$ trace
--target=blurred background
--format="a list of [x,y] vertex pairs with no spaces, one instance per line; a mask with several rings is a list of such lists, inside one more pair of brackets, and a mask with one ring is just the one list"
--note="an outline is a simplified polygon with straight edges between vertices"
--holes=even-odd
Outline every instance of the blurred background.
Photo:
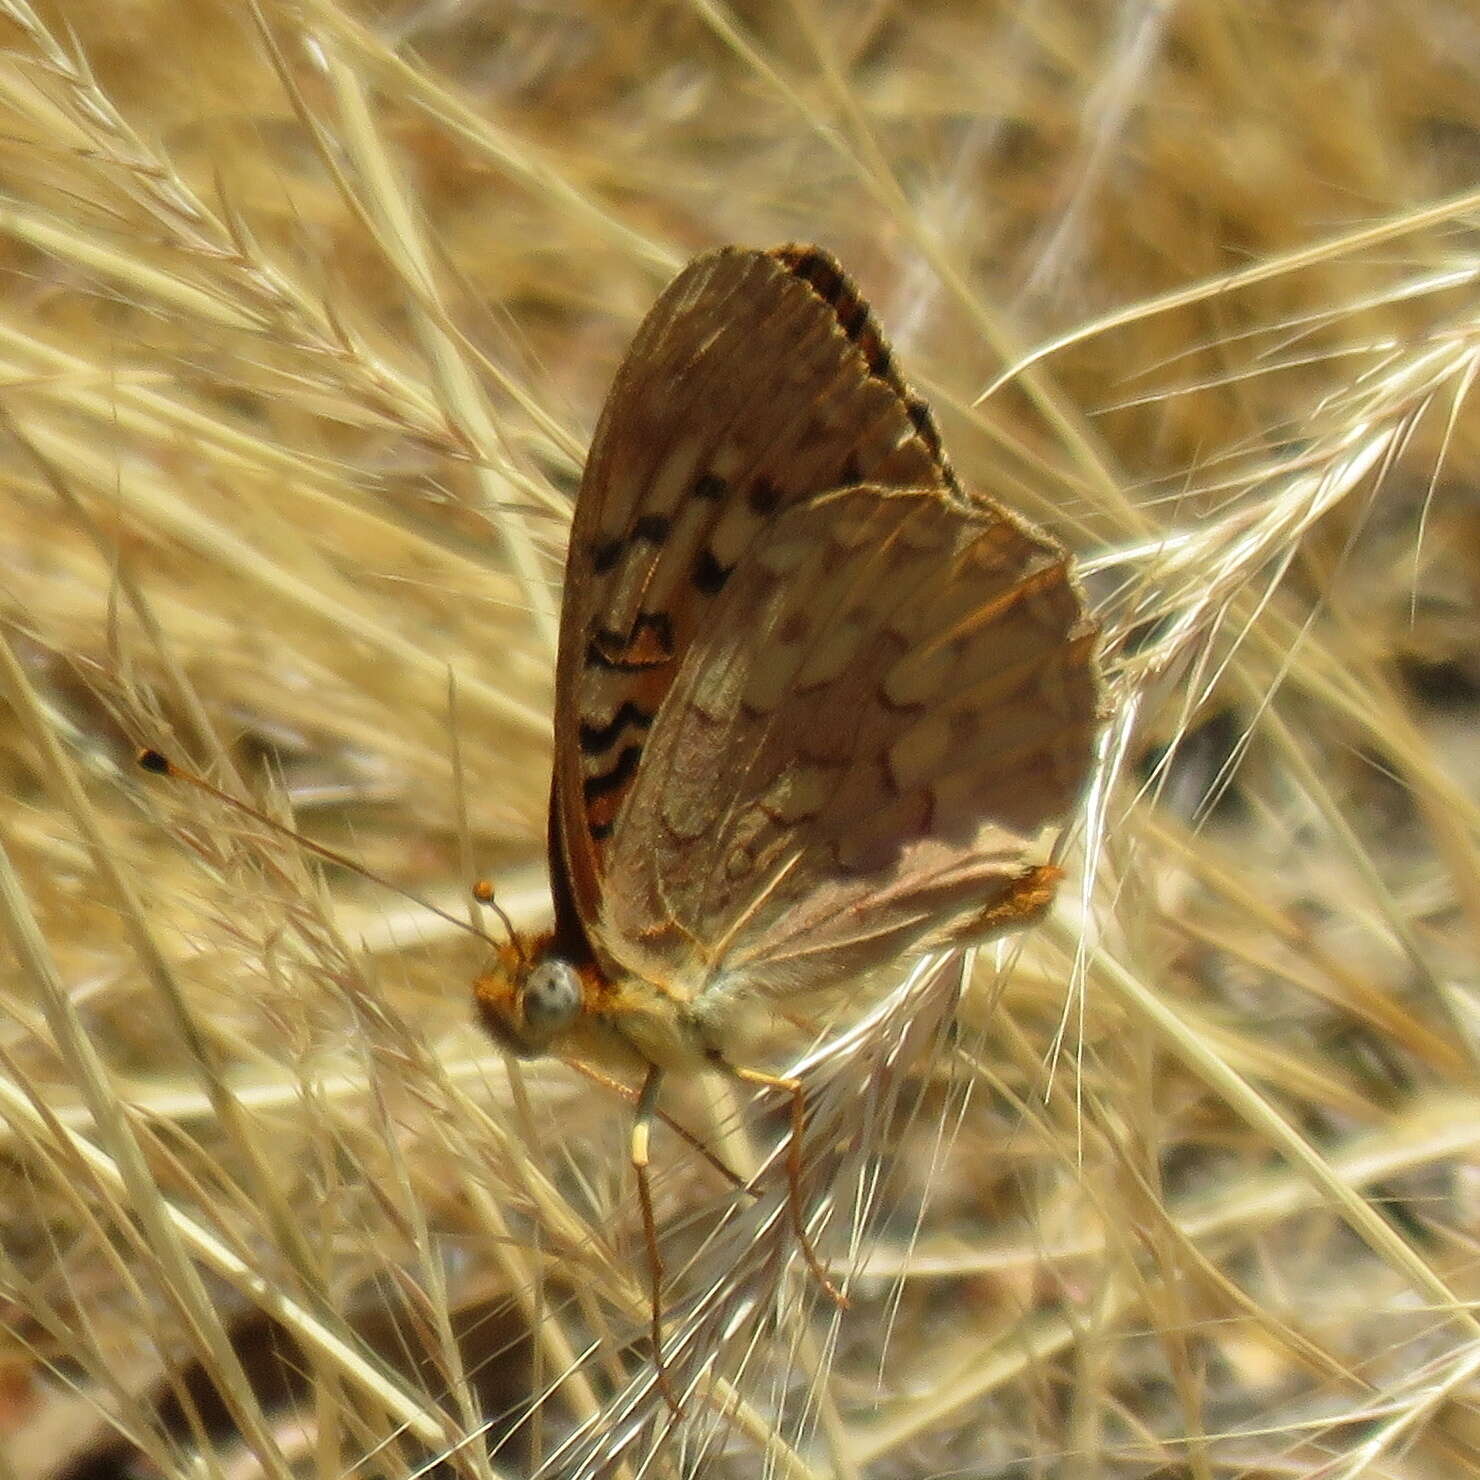
[[[1480,894],[1480,424],[1471,395],[1480,341],[1480,23],[1471,4],[853,0],[362,4],[301,0],[0,4],[0,924],[0,1479],[214,1475],[1356,1477],[1426,1480],[1480,1473],[1476,992]],[[468,986],[489,952],[445,921],[198,792],[136,770],[134,748],[149,744],[460,918],[484,876],[521,926],[542,919],[554,636],[567,517],[596,414],[638,320],[682,262],[712,245],[792,240],[835,251],[871,302],[965,482],[1049,527],[1074,549],[1104,631],[1109,712],[1102,774],[1069,841],[1058,909],[1025,939],[798,1021],[775,1066],[827,1034],[815,1081],[819,1124],[865,1127],[807,1186],[853,1309],[818,1301],[768,1198],[747,1200],[676,1134],[659,1128],[654,1155],[683,1418],[655,1390],[625,1095],[555,1062],[512,1068],[474,1027]],[[664,1100],[675,1121],[743,1172],[785,1137],[786,1105],[699,1082]]]

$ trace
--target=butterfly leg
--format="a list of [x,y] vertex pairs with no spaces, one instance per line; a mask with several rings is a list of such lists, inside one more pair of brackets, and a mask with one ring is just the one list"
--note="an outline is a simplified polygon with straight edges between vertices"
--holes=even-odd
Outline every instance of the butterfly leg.
[[832,1282],[822,1264],[806,1229],[802,1200],[803,1151],[805,1127],[805,1090],[800,1080],[766,1073],[762,1071],[726,1065],[728,1072],[741,1081],[788,1094],[791,1099],[791,1130],[787,1147],[788,1203],[793,1230],[809,1269],[816,1281],[839,1309],[846,1309],[849,1303],[847,1297]]
[[[762,1194],[725,1163],[692,1132],[667,1113],[652,1107],[652,1113],[704,1160],[737,1191],[758,1198]],[[617,1079],[577,1059],[565,1060],[570,1068],[581,1074],[593,1083],[635,1104],[638,1096],[631,1088]]]
[[651,1336],[653,1359],[660,1388],[674,1416],[679,1417],[682,1411],[664,1362],[662,1350],[662,1303],[664,1270],[660,1254],[656,1220],[648,1170],[650,1136],[662,1074],[658,1066],[650,1065],[638,1098],[630,1145],[630,1159],[635,1172],[650,1274]]

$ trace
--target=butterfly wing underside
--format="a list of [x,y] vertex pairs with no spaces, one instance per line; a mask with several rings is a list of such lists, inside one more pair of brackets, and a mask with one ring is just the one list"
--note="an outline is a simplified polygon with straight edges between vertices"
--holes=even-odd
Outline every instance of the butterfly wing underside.
[[665,291],[640,327],[602,412],[578,496],[568,555],[556,690],[556,737],[551,836],[558,937],[568,954],[584,949],[602,910],[618,816],[634,786],[657,716],[684,660],[759,530],[823,491],[868,482],[888,487],[936,487],[947,497],[959,496],[928,409],[903,386],[869,310],[832,259],[814,248],[788,247],[770,251],[724,248],[695,260]]
[[1072,808],[1089,768],[1099,707],[1092,627],[1060,546],[993,506],[967,509],[933,489],[862,487],[827,494],[788,510],[761,531],[689,649],[652,728],[641,769],[617,819],[601,930],[630,971],[685,993],[727,983],[772,993],[846,980],[926,941],[971,938],[1014,916],[996,909],[1029,878],[1038,835]]
[[694,261],[664,293],[639,330],[603,411],[578,498],[569,554],[558,673],[552,837],[558,936],[565,951],[593,948],[606,967],[687,997],[727,979],[767,992],[840,979],[884,962],[911,945],[989,933],[997,908],[1030,876],[1034,845],[1072,807],[1089,769],[1098,705],[1093,629],[1061,546],[996,505],[960,491],[927,408],[902,383],[871,313],[835,263],[812,247],[766,251],[726,248]]

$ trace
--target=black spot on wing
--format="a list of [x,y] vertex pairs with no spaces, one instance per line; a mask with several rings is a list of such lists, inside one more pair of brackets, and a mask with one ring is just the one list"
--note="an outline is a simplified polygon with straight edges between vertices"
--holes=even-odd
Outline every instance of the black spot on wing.
[[672,660],[674,653],[674,641],[671,621],[666,613],[639,613],[630,632],[626,634],[603,628],[594,633],[587,646],[586,661],[589,666],[608,671],[634,673],[660,667]]
[[848,280],[834,258],[817,248],[789,247],[776,250],[776,255],[793,275],[806,282],[829,304],[836,305],[840,297],[849,291]]
[[660,514],[645,514],[638,519],[633,528],[633,539],[660,548],[669,537],[672,527],[672,521],[668,516]]
[[626,546],[626,539],[614,538],[595,545],[591,552],[591,568],[594,574],[605,574],[614,568]]
[[833,310],[841,329],[849,340],[856,342],[866,339],[872,341],[868,346],[860,345],[870,363],[881,350],[886,364],[888,360],[868,304],[834,258],[816,247],[802,248],[782,248],[777,254],[792,274],[808,284]]
[[863,353],[871,375],[892,385],[900,383],[889,348],[875,327],[869,326],[868,332],[858,336],[857,343]]
[[918,434],[935,450],[939,449],[939,437],[930,408],[920,398],[912,396],[906,399],[905,405],[908,416]]
[[869,322],[870,314],[868,306],[858,298],[851,301],[838,304],[839,321],[845,333],[850,340],[856,340]]
[[729,489],[725,480],[712,473],[705,473],[696,480],[692,490],[693,498],[709,501],[717,501],[723,498]]
[[722,590],[734,567],[722,565],[707,547],[699,556],[692,573],[692,580],[695,587],[702,595],[715,596]]
[[631,545],[640,543],[660,548],[669,537],[672,527],[671,517],[661,514],[645,514],[637,520],[629,535],[614,537],[594,544],[590,551],[591,571],[598,575],[609,573],[619,562],[623,554]]
[[582,723],[578,731],[578,745],[585,755],[598,755],[608,750],[628,727],[639,730],[646,730],[652,724],[652,715],[631,700],[625,700],[617,710],[610,722],[603,727]]
[[588,804],[623,788],[634,776],[640,763],[643,746],[634,743],[624,747],[613,766],[605,772],[585,778],[583,782],[583,797]]
[[761,516],[769,516],[778,510],[782,501],[782,490],[768,478],[763,476],[756,479],[750,488],[747,498],[748,505],[752,511]]

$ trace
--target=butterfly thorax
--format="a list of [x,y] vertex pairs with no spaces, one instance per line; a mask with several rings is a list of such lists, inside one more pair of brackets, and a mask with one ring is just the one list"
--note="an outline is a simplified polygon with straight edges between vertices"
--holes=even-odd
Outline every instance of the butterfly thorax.
[[720,1057],[719,1044],[730,1044],[734,1035],[733,1012],[725,1010],[723,993],[698,1003],[688,992],[606,970],[595,959],[573,959],[574,953],[562,949],[557,932],[502,944],[490,969],[473,984],[484,1028],[505,1050],[523,1059],[545,1055],[568,1056],[628,1066],[638,1063],[688,1071],[714,1065]]

